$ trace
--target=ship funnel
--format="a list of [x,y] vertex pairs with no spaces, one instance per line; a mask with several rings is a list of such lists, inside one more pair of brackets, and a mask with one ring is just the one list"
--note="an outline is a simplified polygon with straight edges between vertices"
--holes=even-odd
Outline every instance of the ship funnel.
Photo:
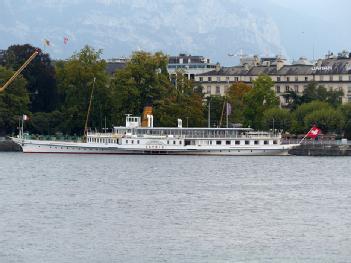
[[153,113],[152,98],[150,95],[147,99],[147,103],[143,110],[142,117],[142,121],[141,126],[144,127],[149,127],[149,125],[147,115],[153,115]]
[[153,115],[149,115],[148,113],[147,118],[147,127],[149,128],[153,128]]
[[178,119],[178,128],[182,128],[182,119]]

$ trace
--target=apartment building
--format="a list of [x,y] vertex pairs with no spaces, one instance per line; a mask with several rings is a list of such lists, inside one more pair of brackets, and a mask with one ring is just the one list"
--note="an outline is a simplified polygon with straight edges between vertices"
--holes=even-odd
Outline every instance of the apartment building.
[[242,82],[251,85],[253,81],[259,76],[263,74],[269,75],[275,83],[273,88],[280,97],[282,105],[286,103],[283,96],[287,91],[293,90],[301,95],[305,88],[310,82],[314,81],[330,90],[342,90],[345,95],[341,98],[343,103],[351,101],[351,53],[344,51],[336,56],[332,54],[328,54],[324,59],[320,59],[312,63],[303,57],[289,65],[283,58],[278,56],[274,59],[270,58],[257,58],[249,60],[241,59],[240,65],[232,67],[218,67],[214,70],[201,74],[195,75],[195,80],[196,84],[203,87],[203,92],[207,95],[225,95],[226,91],[230,85],[236,82]]

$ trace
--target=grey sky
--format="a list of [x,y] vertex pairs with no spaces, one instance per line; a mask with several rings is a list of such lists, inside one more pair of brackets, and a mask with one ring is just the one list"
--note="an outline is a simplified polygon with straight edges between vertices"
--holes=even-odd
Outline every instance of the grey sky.
[[[133,50],[140,49],[151,51],[161,50],[168,54],[175,54],[181,52],[207,56],[226,65],[235,62],[226,55],[242,49],[244,53],[264,55],[282,54],[292,59],[302,56],[313,57],[320,57],[329,50],[336,52],[346,49],[350,49],[351,37],[349,33],[349,12],[351,8],[351,1],[343,0],[189,0],[56,0],[1,0],[0,5],[0,49],[7,48],[10,44],[29,43],[41,47],[43,39],[47,38],[52,42],[52,46],[46,50],[53,58],[66,58],[87,44],[104,49],[104,57],[128,56]],[[62,45],[64,35],[69,37],[69,45]]]

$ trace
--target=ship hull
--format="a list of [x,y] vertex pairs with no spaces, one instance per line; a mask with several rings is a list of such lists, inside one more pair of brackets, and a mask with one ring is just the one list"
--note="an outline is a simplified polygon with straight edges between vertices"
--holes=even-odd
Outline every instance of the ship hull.
[[62,154],[124,154],[147,155],[206,155],[229,156],[252,156],[250,155],[259,156],[273,156],[288,155],[288,150],[296,145],[272,145],[268,146],[226,147],[197,147],[191,146],[162,148],[142,147],[128,147],[121,145],[111,145],[107,144],[103,145],[98,145],[86,143],[64,142],[54,141],[24,140],[15,139],[13,140],[21,146],[24,153],[39,153]]

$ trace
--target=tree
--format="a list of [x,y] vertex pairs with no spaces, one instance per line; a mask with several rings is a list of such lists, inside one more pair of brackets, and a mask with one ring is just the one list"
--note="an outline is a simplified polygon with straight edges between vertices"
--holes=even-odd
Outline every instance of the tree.
[[204,113],[203,96],[202,92],[194,88],[192,81],[188,80],[181,71],[176,73],[176,86],[172,88],[171,92],[164,98],[159,100],[155,107],[155,115],[156,123],[161,126],[175,126],[177,123],[177,119],[180,118],[183,120],[183,126],[198,127],[204,126],[205,122]]
[[265,75],[260,75],[257,79],[253,81],[253,88],[244,95],[244,102],[245,106],[244,111],[245,125],[252,127],[256,129],[263,129],[263,124],[262,122],[263,118],[263,113],[266,109],[277,107],[279,104],[279,99],[272,88],[274,84],[272,80],[269,76]]
[[344,137],[348,139],[351,139],[351,104],[349,101],[349,103],[342,105],[338,108],[339,113],[342,114],[343,117],[345,121],[343,129],[344,133]]
[[165,97],[158,100],[155,106],[155,123],[160,126],[173,126],[177,124],[177,119],[179,118],[183,120],[183,126],[196,127],[200,127],[204,126],[205,122],[204,113],[203,94],[198,89],[194,88],[194,83],[186,77],[184,75],[182,71],[177,71],[175,85]]
[[327,90],[324,86],[320,85],[319,85],[315,82],[310,82],[304,90],[302,97],[302,101],[305,103],[312,102],[310,101],[316,100],[323,101],[327,102],[332,105],[335,106],[339,105],[341,102],[340,97],[344,96],[342,91],[332,91],[334,90],[327,91]]
[[232,112],[230,115],[229,120],[234,123],[243,123],[244,121],[244,98],[245,94],[249,92],[251,89],[251,87],[245,83],[239,82],[230,86],[226,94],[227,99],[230,104],[232,108]]
[[336,110],[333,108],[324,108],[317,111],[314,111],[305,116],[304,121],[306,131],[307,130],[315,124],[316,125],[321,129],[323,133],[333,132],[340,133],[342,129],[344,126],[344,119],[342,115]]
[[140,115],[151,97],[156,110],[157,112],[157,104],[168,94],[172,94],[173,87],[170,82],[167,70],[167,56],[160,52],[153,54],[141,51],[138,52],[134,52],[130,60],[127,64],[125,68],[116,72],[111,83],[112,96],[114,101],[113,110],[114,111],[113,118],[115,123],[122,123],[124,120],[124,116],[126,113]]
[[276,108],[270,108],[265,111],[263,115],[263,124],[265,129],[276,129],[285,131],[289,129],[291,124],[291,115],[290,111],[286,109]]
[[[27,89],[31,98],[30,110],[33,112],[41,112],[39,111],[48,112],[54,110],[57,105],[57,91],[55,69],[52,64],[49,55],[40,52],[32,62],[23,70],[22,75],[27,81]],[[28,44],[23,45],[13,45],[8,48],[5,53],[5,66],[12,70],[16,70],[38,49]]]
[[94,128],[101,127],[105,116],[108,121],[108,125],[111,125],[111,113],[112,109],[111,92],[108,86],[108,77],[105,68],[105,61],[100,58],[102,51],[98,51],[86,45],[79,53],[75,53],[67,62],[58,64],[56,68],[57,72],[59,90],[64,102],[61,110],[64,117],[64,122],[62,126],[65,132],[70,134],[74,133],[79,134],[83,134],[85,120],[87,115],[88,107],[93,87],[94,88],[92,106],[89,121],[89,126]]
[[[10,84],[10,86],[4,92],[0,93],[0,132],[5,133],[16,132],[16,127],[18,127],[18,122],[22,115],[23,114],[28,114],[29,97],[26,91],[26,80],[21,76],[20,76]],[[15,73],[0,66],[0,86],[1,86]]]

